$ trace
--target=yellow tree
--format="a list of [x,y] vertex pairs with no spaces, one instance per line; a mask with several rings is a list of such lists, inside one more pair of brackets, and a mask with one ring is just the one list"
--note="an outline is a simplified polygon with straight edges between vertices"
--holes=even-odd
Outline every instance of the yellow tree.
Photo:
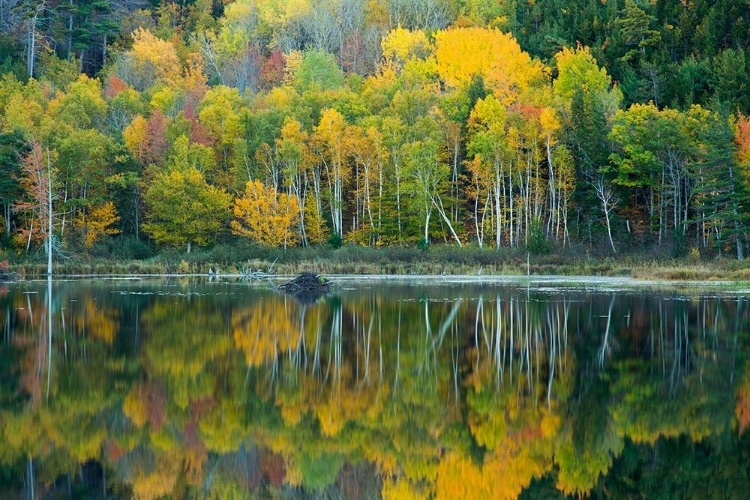
[[518,101],[518,97],[531,88],[543,85],[546,81],[548,71],[538,60],[533,60],[529,54],[523,51],[513,36],[495,29],[477,28],[461,28],[440,31],[435,34],[435,55],[437,63],[437,69],[441,79],[450,87],[463,88],[480,76],[502,104],[507,105]]
[[200,104],[198,117],[201,124],[206,127],[211,136],[215,139],[214,146],[217,164],[219,168],[217,174],[217,184],[227,188],[231,183],[229,163],[241,141],[242,130],[240,118],[240,111],[243,105],[243,100],[237,89],[233,89],[223,86],[216,86],[207,91]]
[[235,218],[231,223],[232,232],[237,235],[248,237],[265,246],[276,247],[282,246],[287,247],[297,242],[297,234],[294,228],[299,223],[300,209],[296,197],[281,193],[265,186],[259,181],[251,181],[246,184],[246,189],[243,197],[235,199],[234,214]]
[[141,115],[137,115],[133,120],[130,125],[127,126],[123,132],[123,139],[126,146],[134,158],[142,163],[144,162],[144,155],[148,141],[148,120]]
[[85,237],[84,243],[87,248],[91,248],[103,235],[111,235],[120,234],[120,230],[111,226],[121,221],[113,202],[109,201],[98,207],[93,208],[87,216],[82,210],[76,220],[76,225],[83,230]]
[[314,196],[307,196],[305,200],[304,210],[305,232],[308,242],[312,244],[322,244],[328,239],[328,230],[327,225],[322,213],[321,206],[319,202],[319,198]]
[[[481,244],[484,228],[484,213],[490,203],[494,214],[495,246],[500,247],[503,235],[502,231],[505,222],[503,215],[507,210],[510,222],[509,235],[510,244],[513,245],[513,227],[514,197],[505,193],[512,193],[514,174],[512,170],[514,157],[511,153],[506,129],[507,115],[505,108],[492,95],[478,100],[469,118],[468,125],[470,139],[467,145],[467,151],[475,158],[469,164],[469,169],[473,176],[476,206],[481,203],[481,195],[485,196],[484,206],[481,223],[477,220],[475,224],[478,238]],[[475,209],[475,219],[479,218],[479,210]]]
[[382,69],[385,71],[398,71],[410,60],[415,57],[422,58],[428,55],[432,51],[428,38],[423,30],[408,30],[400,27],[391,30],[384,38],[381,43],[381,47],[386,66]]
[[347,124],[343,116],[335,109],[327,108],[322,111],[319,123],[315,130],[316,137],[321,146],[321,160],[324,166],[329,190],[329,199],[334,234],[343,235],[343,204],[344,184],[350,173],[347,168],[345,141],[345,136]]
[[181,64],[174,45],[153,35],[150,31],[140,28],[132,33],[134,42],[131,50],[126,53],[116,69],[120,77],[138,90],[144,90],[159,80],[170,86],[174,85],[179,81],[181,74]]
[[[290,196],[296,197],[297,203],[300,207],[307,206],[306,199],[308,195],[308,173],[310,165],[310,153],[307,146],[308,134],[302,128],[301,122],[286,116],[281,131],[281,136],[276,139],[276,151],[281,167],[284,185],[287,189]],[[303,213],[299,221],[300,234],[304,243],[308,242],[306,231],[306,217]],[[319,183],[315,177],[313,183],[314,195],[319,198]]]
[[[362,231],[368,243],[372,244],[381,226],[381,201],[383,196],[385,151],[383,145],[383,136],[375,127],[364,124],[364,127],[354,126],[348,126],[346,136],[347,148],[354,160],[355,170],[354,174],[356,184],[354,192],[355,202],[355,215],[353,227],[353,231]],[[377,203],[377,209],[373,211],[373,197]]]

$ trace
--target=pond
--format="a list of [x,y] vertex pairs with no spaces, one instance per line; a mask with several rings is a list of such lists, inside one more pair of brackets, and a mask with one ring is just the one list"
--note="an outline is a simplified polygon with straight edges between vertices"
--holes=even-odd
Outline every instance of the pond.
[[750,302],[742,289],[633,284],[614,280],[513,282],[450,279],[342,281],[341,290],[310,305],[274,292],[266,281],[186,279],[43,282],[0,284],[0,498],[19,498],[392,498],[474,499],[594,497],[745,498],[750,488]]

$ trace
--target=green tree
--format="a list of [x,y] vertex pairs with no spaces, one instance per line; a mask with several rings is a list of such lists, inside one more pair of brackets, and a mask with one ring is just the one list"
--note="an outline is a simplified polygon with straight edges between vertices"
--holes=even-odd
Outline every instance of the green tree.
[[304,56],[294,75],[294,86],[301,92],[307,90],[321,91],[326,90],[334,90],[340,88],[344,82],[344,75],[333,55],[323,50],[312,50],[304,53]]
[[745,257],[745,248],[748,231],[750,231],[750,193],[747,172],[738,165],[737,145],[735,141],[735,135],[726,113],[715,113],[702,133],[701,139],[706,148],[704,161],[698,167],[698,174],[704,178],[699,188],[697,207],[700,212],[700,220],[712,222],[718,227],[717,238],[720,251],[723,245],[729,244],[735,247],[737,259],[742,261]]
[[157,243],[180,247],[186,246],[189,254],[192,244],[206,245],[224,229],[228,218],[231,199],[229,194],[207,183],[199,170],[191,166],[185,168],[174,168],[168,171],[158,173],[150,185],[145,195],[145,200],[148,207],[147,222],[143,224],[143,228]]

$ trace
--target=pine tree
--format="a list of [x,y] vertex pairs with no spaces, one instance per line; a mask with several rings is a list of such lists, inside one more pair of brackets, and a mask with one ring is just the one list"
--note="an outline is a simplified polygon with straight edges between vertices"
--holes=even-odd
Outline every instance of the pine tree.
[[750,195],[743,172],[736,163],[737,153],[734,134],[727,113],[716,113],[703,135],[702,140],[706,149],[704,160],[700,166],[700,172],[703,181],[698,191],[697,207],[702,214],[701,221],[711,222],[719,226],[719,245],[731,244],[735,247],[738,260],[744,260],[747,235],[750,228]]

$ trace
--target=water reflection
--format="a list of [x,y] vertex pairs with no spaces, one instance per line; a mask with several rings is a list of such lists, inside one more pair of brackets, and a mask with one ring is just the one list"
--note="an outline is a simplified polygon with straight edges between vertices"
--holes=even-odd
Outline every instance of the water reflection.
[[[171,282],[41,283],[6,286],[0,290],[3,339],[0,348],[0,495],[12,498],[72,497],[84,490],[87,497],[144,498],[240,498],[273,492],[289,497],[354,498],[503,498],[618,493],[652,495],[673,479],[676,488],[711,488],[719,478],[732,487],[719,496],[748,491],[748,467],[741,457],[749,454],[750,376],[747,363],[750,317],[745,297],[728,293],[720,296],[682,290],[595,291],[575,288],[545,289],[473,285],[451,286],[362,285],[311,305],[242,283]],[[677,465],[684,477],[659,464]]]

